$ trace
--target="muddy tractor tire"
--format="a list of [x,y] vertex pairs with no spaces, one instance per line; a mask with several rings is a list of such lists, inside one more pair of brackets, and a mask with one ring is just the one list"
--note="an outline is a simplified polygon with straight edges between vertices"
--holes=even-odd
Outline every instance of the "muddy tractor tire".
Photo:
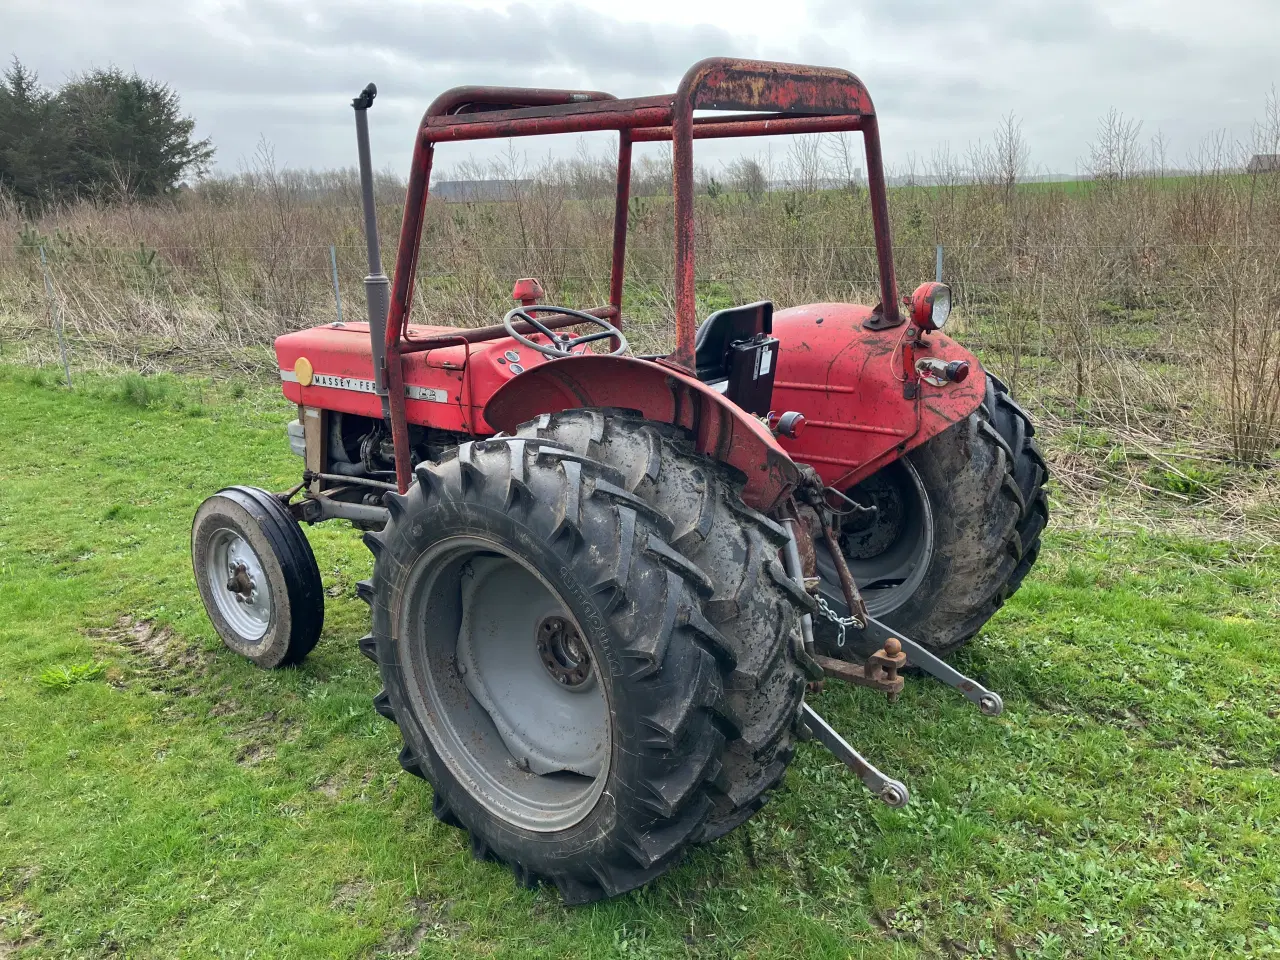
[[628,411],[587,409],[543,416],[519,429],[519,436],[557,441],[620,472],[626,490],[673,521],[670,545],[705,577],[700,613],[732,656],[736,666],[726,679],[725,698],[740,726],[740,735],[730,741],[721,770],[710,787],[715,807],[699,839],[704,842],[719,838],[746,820],[766,803],[768,792],[779,784],[794,753],[793,722],[804,695],[805,679],[790,646],[799,629],[800,605],[811,603],[786,575],[777,553],[789,536],[781,526],[743,504],[740,494],[743,479],[732,470],[696,453],[686,432],[672,426],[647,421]]
[[751,717],[737,717],[734,690],[750,666],[704,612],[718,594],[714,574],[697,566],[679,546],[700,521],[679,503],[656,506],[633,490],[636,482],[672,459],[669,446],[656,445],[657,464],[622,470],[594,449],[574,450],[554,416],[522,429],[521,435],[466,443],[437,463],[420,464],[407,495],[387,497],[391,518],[383,531],[365,535],[376,560],[371,585],[372,633],[361,649],[377,661],[384,686],[374,707],[401,727],[403,768],[433,784],[435,816],[469,833],[474,856],[504,862],[524,886],[551,881],[570,904],[588,902],[632,890],[671,869],[689,845],[703,838],[729,787],[730,745],[755,732]]
[[228,647],[267,670],[301,663],[319,640],[324,618],[324,595],[320,572],[309,543],[300,526],[277,496],[256,487],[232,486],[215,493],[200,504],[193,522],[191,542],[193,568],[200,594],[215,630]]
[[[970,640],[1019,587],[1038,556],[1042,533],[1048,521],[1046,463],[1036,446],[1032,421],[997,378],[988,375],[984,401],[973,414],[846,492],[856,502],[877,508],[874,520],[847,519],[838,534],[847,562],[872,615],[943,656]],[[864,656],[872,651],[859,643],[857,630],[846,631],[846,647],[837,646],[838,634],[830,619],[815,616],[815,636],[825,653]],[[821,545],[818,554],[822,598],[839,616],[848,613],[829,554]]]

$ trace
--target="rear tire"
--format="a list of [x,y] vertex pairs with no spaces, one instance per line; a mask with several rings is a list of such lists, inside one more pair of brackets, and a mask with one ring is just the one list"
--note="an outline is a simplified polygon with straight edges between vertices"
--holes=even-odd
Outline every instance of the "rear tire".
[[279,498],[267,491],[245,485],[225,488],[202,502],[193,521],[191,545],[194,574],[207,612],[219,636],[230,649],[268,670],[300,663],[318,642],[324,619],[324,593],[318,566],[305,534]]
[[[673,522],[624,488],[618,470],[552,441],[519,437],[467,442],[439,463],[421,463],[407,495],[385,497],[391,516],[384,530],[364,537],[376,557],[372,582],[372,648],[385,688],[374,701],[378,712],[398,723],[403,736],[402,766],[434,787],[433,812],[442,822],[469,831],[473,856],[507,863],[522,886],[552,881],[568,903],[583,903],[627,892],[667,872],[698,836],[712,811],[711,784],[720,775],[726,740],[739,735],[723,696],[733,657],[698,611],[706,577],[669,545]],[[534,716],[540,707],[511,692],[493,697],[477,692],[478,635],[508,645],[512,658],[526,657],[528,684],[542,684],[540,697],[553,702],[560,692],[544,673],[578,684],[584,649],[606,710],[600,759],[577,763],[526,748],[529,740],[553,749]],[[475,598],[497,562],[514,564],[512,582],[528,583],[539,606],[529,616],[527,650],[518,642],[526,631],[490,618],[486,633],[474,626],[480,612],[528,604],[513,586],[509,603],[492,594],[482,607]],[[570,657],[562,663],[543,657],[543,626],[553,617],[576,628]],[[505,669],[508,692],[523,682]],[[485,678],[483,691],[499,689]]]
[[[881,621],[941,655],[949,654],[970,640],[1019,587],[1038,556],[1042,531],[1048,523],[1047,466],[1034,440],[1034,428],[1027,413],[1012,399],[1003,383],[988,374],[984,401],[974,413],[912,451],[906,458],[927,501],[929,548],[922,565],[908,580],[909,592],[894,597],[895,607],[887,612],[870,611]],[[847,632],[848,647],[835,647],[836,632],[830,622],[815,616],[815,635],[826,652],[839,656],[870,654],[854,629]],[[827,603],[841,615],[848,611],[838,585],[825,577],[820,590]],[[870,479],[877,478],[903,468],[892,464]]]
[[734,471],[696,452],[686,433],[673,426],[644,420],[632,411],[581,409],[543,416],[519,428],[519,436],[553,440],[620,471],[626,491],[672,519],[671,546],[706,579],[700,606],[706,625],[732,654],[736,664],[725,685],[726,702],[741,723],[741,734],[731,741],[711,794],[716,805],[699,839],[704,842],[719,838],[747,820],[766,803],[769,792],[781,782],[794,752],[793,723],[803,699],[806,680],[791,647],[799,632],[800,604],[812,603],[786,574],[777,553],[789,537],[783,528],[741,502],[742,477]]

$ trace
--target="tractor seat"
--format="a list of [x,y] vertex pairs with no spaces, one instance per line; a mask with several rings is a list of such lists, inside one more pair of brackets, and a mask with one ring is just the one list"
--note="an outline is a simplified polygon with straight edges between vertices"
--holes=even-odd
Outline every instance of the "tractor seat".
[[751,304],[723,309],[712,313],[698,328],[695,338],[695,366],[698,379],[708,383],[727,379],[730,374],[730,346],[736,342],[747,341],[760,334],[770,335],[774,305],[771,301],[760,301]]
[[748,413],[764,417],[770,410],[779,341],[771,336],[773,305],[769,300],[716,311],[699,326],[695,339],[695,364],[697,377]]

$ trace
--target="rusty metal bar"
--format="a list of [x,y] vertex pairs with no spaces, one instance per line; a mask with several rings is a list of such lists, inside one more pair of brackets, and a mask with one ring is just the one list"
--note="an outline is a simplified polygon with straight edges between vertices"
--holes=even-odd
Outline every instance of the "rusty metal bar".
[[[422,136],[431,143],[456,142],[483,139],[591,132],[663,125],[670,122],[670,112],[668,107],[650,107],[633,113],[619,112],[592,114],[567,115],[559,117],[536,117],[505,120],[487,120],[463,125],[431,126],[423,128]],[[487,114],[477,114],[479,118]]]
[[873,115],[865,118],[863,128],[867,165],[868,191],[873,221],[881,290],[881,300],[884,326],[895,326],[901,323],[901,318],[893,256],[887,192],[878,128],[878,119]]
[[669,110],[672,102],[672,94],[616,100],[612,99],[563,103],[545,103],[532,106],[514,106],[513,108],[456,114],[446,116],[432,115],[425,117],[421,127],[422,133],[432,136],[427,131],[437,131],[451,127],[487,126],[497,123],[506,123],[536,120],[562,121],[576,117],[599,115],[635,115],[656,109]]
[[504,137],[529,136],[625,129],[667,125],[671,123],[671,110],[669,98],[647,98],[636,101],[602,101],[598,104],[573,104],[566,106],[490,112],[429,118],[421,125],[421,137],[430,142],[451,142]]
[[[904,679],[896,673],[889,675],[881,663],[858,664],[843,660],[815,654],[814,659],[821,668],[826,676],[854,685],[868,687],[887,694],[893,699],[904,689]],[[904,661],[905,656],[898,654]]]
[[866,88],[858,78],[846,69],[735,58],[707,58],[690,67],[682,79],[679,90],[687,91],[689,101],[695,109],[736,110],[773,110],[795,114],[871,114],[874,108]]
[[675,251],[675,266],[676,349],[667,360],[690,372],[695,370],[695,338],[696,316],[694,248],[694,190],[692,149],[693,109],[687,86],[683,82],[672,110],[673,175]]
[[845,601],[851,616],[857,619],[856,626],[860,629],[865,625],[868,614],[866,606],[862,599],[847,565],[842,548],[834,531],[824,515],[820,514],[823,534],[840,582]]
[[411,306],[434,151],[433,146],[419,137],[415,145],[405,203],[396,262],[389,317],[386,326],[386,376],[397,485],[400,493],[406,493],[410,483],[411,469],[403,371],[400,344]]
[[610,283],[610,303],[616,312],[615,324],[621,328],[621,315],[629,209],[633,132],[624,130],[619,135],[613,244]]
[[[864,118],[855,115],[798,117],[783,115],[774,115],[750,119],[736,114],[732,117],[694,117],[692,133],[693,139],[706,139],[829,132],[858,131],[863,129]],[[672,127],[652,127],[634,130],[633,137],[634,142],[660,142],[672,139]]]
[[[437,117],[478,112],[490,112],[501,108],[514,109],[543,106],[574,104],[617,99],[613,95],[600,91],[490,86],[459,86],[446,91],[436,98],[427,109],[426,117]],[[481,110],[466,110],[478,105]]]

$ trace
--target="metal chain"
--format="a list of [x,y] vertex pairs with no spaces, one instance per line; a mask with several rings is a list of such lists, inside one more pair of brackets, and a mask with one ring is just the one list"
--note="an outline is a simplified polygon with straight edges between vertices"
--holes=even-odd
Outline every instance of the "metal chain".
[[838,628],[837,647],[844,647],[847,629],[851,627],[863,627],[862,621],[856,617],[841,617],[829,606],[821,595],[817,594],[815,598],[819,614],[829,621],[833,622]]

